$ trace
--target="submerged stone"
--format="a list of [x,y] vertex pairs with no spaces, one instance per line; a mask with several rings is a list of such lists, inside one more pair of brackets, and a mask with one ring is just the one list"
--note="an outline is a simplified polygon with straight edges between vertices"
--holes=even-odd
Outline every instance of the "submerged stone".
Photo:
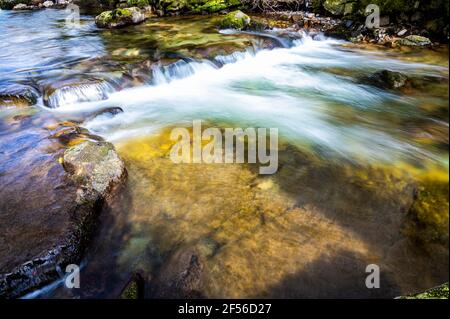
[[363,81],[369,84],[374,85],[381,88],[388,89],[399,89],[405,86],[408,81],[408,77],[402,73],[388,70],[382,70],[376,72],[369,76],[364,79]]
[[414,197],[414,201],[409,210],[409,215],[411,219],[411,223],[410,227],[416,231],[413,232],[407,227],[407,233],[422,242],[435,241],[443,240],[448,242],[449,222],[449,186],[448,179],[443,179],[439,180],[435,178],[427,178],[420,182],[415,192]]

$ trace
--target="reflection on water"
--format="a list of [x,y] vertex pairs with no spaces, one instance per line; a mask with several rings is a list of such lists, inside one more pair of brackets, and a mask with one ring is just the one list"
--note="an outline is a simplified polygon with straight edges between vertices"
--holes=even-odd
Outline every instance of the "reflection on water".
[[[117,297],[121,289],[134,272],[140,272],[147,281],[147,297],[390,297],[431,287],[448,280],[448,56],[445,48],[437,51],[391,50],[356,46],[335,40],[298,34],[290,47],[261,50],[279,46],[276,30],[268,36],[241,34],[220,34],[213,27],[215,18],[191,18],[153,19],[139,26],[118,30],[99,31],[86,16],[81,30],[64,30],[59,10],[47,10],[22,15],[1,12],[0,27],[13,37],[0,32],[0,39],[19,51],[15,58],[11,49],[0,51],[0,74],[6,82],[17,83],[30,80],[50,109],[43,107],[38,112],[63,119],[79,118],[79,113],[118,106],[125,112],[91,117],[82,124],[91,132],[114,142],[127,165],[128,179],[122,190],[102,214],[100,229],[87,255],[82,273],[82,289],[75,291],[58,288],[45,290],[41,295],[52,297]],[[253,165],[206,164],[176,165],[167,156],[173,143],[168,134],[173,126],[189,126],[195,118],[218,127],[278,127],[280,135],[279,171],[271,176],[260,176]],[[399,90],[382,89],[363,80],[381,69],[403,72],[414,83]],[[371,263],[379,264],[382,274],[382,289],[369,291],[365,286],[365,267]],[[56,32],[42,33],[30,31],[23,22],[26,17]],[[31,32],[34,40],[25,45],[18,34]],[[32,58],[22,59],[33,51],[41,52]]]

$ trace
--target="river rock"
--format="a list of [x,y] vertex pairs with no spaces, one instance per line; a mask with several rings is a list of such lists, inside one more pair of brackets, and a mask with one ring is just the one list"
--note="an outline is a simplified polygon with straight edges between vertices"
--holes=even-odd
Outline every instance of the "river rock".
[[71,146],[69,145],[74,145],[78,144],[87,140],[98,141],[102,141],[101,137],[92,134],[86,129],[79,126],[75,123],[71,122],[64,122],[62,123],[58,123],[55,127],[48,128],[51,133],[50,138],[58,140],[61,144]]
[[397,299],[445,299],[449,300],[449,291],[448,282],[439,286],[429,289],[425,291],[414,294],[403,296],[396,298]]
[[388,70],[382,70],[376,72],[364,79],[364,82],[381,88],[388,89],[399,89],[405,86],[409,80],[407,76],[399,72],[392,71]]
[[404,36],[407,32],[409,30],[405,29],[403,29],[396,34],[399,36]]
[[54,7],[52,6],[54,5],[53,1],[44,1],[42,5],[46,8]]
[[411,35],[399,40],[398,42],[400,45],[411,46],[427,46],[431,45],[431,43],[430,39],[427,38],[422,36],[416,35]]
[[219,12],[223,10],[241,7],[243,5],[242,4],[241,0],[207,0],[205,1],[200,1],[200,3],[196,3],[196,1],[191,1],[191,3],[189,9],[194,12],[197,13],[212,13]]
[[36,104],[38,96],[37,91],[33,88],[25,85],[17,84],[2,84],[2,89],[0,89],[0,108],[5,107],[23,107],[30,106]]
[[120,3],[120,7],[133,7],[144,8],[149,6],[149,1],[147,0],[127,0],[125,1],[121,1]]
[[329,12],[334,15],[342,15],[351,14],[353,11],[353,3],[348,1],[349,0],[325,0],[323,4],[323,7]]
[[200,253],[194,249],[190,249],[183,251],[181,250],[174,253],[166,265],[152,282],[153,288],[153,297],[160,298],[185,298],[189,299],[196,298],[202,298],[204,297],[201,292],[202,282],[203,264]]
[[[11,126],[1,122],[0,139],[0,160],[2,164],[0,168],[0,231],[0,298],[16,298],[57,279],[64,275],[66,265],[79,262],[94,230],[98,214],[104,200],[112,194],[113,186],[123,181],[126,174],[124,166],[111,144],[104,142],[87,142],[70,148],[65,151],[52,139],[48,138],[48,130],[39,127],[44,127],[43,118],[36,116],[30,120],[18,122]],[[68,163],[63,162],[64,157]]]
[[25,4],[20,3],[20,4],[17,5],[13,7],[13,10],[18,10],[16,11],[25,10],[30,10],[34,8],[32,6],[28,6]]
[[80,204],[88,202],[92,203],[105,196],[114,184],[117,184],[124,177],[125,167],[123,162],[115,151],[114,147],[111,143],[105,142],[100,142],[86,141],[64,151],[63,162],[64,168],[71,174],[71,178],[77,181],[82,181],[82,187],[78,188],[76,201]]
[[226,10],[237,9],[243,6],[242,0],[161,0],[156,3],[156,8],[160,13],[160,15],[176,15],[184,13],[213,13],[220,12]]
[[107,107],[94,112],[87,117],[87,120],[91,120],[95,118],[96,117],[104,115],[114,116],[118,114],[123,113],[123,109],[120,107]]
[[142,299],[144,298],[145,288],[145,283],[143,277],[138,273],[136,273],[129,281],[125,286],[122,291],[120,295],[120,299]]
[[144,12],[140,9],[136,7],[129,8],[118,8],[111,11],[107,11],[103,12],[95,18],[96,26],[103,28],[118,28],[141,23],[146,19]]
[[4,9],[9,10],[13,9],[16,5],[23,4],[28,5],[30,2],[30,0],[0,0],[0,9]]
[[236,10],[225,15],[221,21],[219,25],[219,27],[223,29],[227,29],[229,28],[234,29],[241,30],[245,28],[249,25],[251,21],[250,17],[241,11],[240,10]]

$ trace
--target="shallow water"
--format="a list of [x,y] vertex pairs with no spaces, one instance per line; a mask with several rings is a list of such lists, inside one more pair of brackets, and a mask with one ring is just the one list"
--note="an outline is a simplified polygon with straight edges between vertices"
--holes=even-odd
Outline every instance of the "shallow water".
[[[31,13],[0,13],[0,45],[0,89],[8,83],[29,83],[38,90],[53,82],[89,79],[91,86],[69,86],[54,96],[49,109],[38,100],[39,112],[63,120],[106,107],[121,107],[125,112],[115,115],[101,115],[83,122],[84,127],[114,143],[127,165],[128,181],[118,196],[102,214],[100,229],[84,261],[81,289],[76,291],[52,287],[42,291],[41,296],[75,298],[116,297],[133,272],[140,271],[149,283],[147,297],[172,297],[165,287],[187,268],[192,256],[196,257],[202,268],[195,280],[195,290],[205,297],[390,297],[427,288],[448,280],[448,225],[438,241],[423,241],[422,229],[411,222],[408,212],[413,203],[415,190],[422,184],[448,190],[448,51],[445,47],[435,50],[387,50],[383,48],[358,46],[317,35],[298,34],[288,36],[276,30],[266,34],[218,33],[214,26],[214,18],[153,19],[142,25],[121,30],[99,31],[90,17],[84,15],[81,30],[65,30],[62,11],[47,10]],[[167,155],[173,143],[169,138],[170,127],[191,126],[193,120],[202,120],[207,126],[230,127],[276,127],[280,135],[279,171],[272,176],[261,176],[253,164],[174,164]],[[384,90],[363,82],[361,78],[383,69],[398,71],[421,80],[419,85],[399,91]],[[369,291],[365,286],[365,266],[377,263],[382,269],[382,289]],[[448,224],[448,196],[438,191],[431,195],[444,199],[435,214],[439,224]],[[35,23],[43,25],[48,32],[34,32],[26,27]],[[24,44],[28,32],[34,40]]]

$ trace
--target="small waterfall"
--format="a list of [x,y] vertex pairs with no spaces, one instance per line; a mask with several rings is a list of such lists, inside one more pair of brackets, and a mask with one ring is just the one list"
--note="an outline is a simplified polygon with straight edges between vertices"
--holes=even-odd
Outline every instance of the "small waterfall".
[[113,85],[105,81],[98,81],[92,82],[64,86],[55,90],[52,94],[49,95],[45,102],[46,105],[51,108],[57,108],[62,106],[71,105],[77,103],[98,101],[107,99],[110,95],[112,93],[116,91]]
[[217,68],[212,62],[208,61],[196,62],[198,61],[189,61],[181,60],[174,63],[164,66],[158,66],[153,68],[153,81],[155,85],[165,84],[170,82],[175,79],[181,79],[186,78],[195,74],[203,70],[215,69]]

